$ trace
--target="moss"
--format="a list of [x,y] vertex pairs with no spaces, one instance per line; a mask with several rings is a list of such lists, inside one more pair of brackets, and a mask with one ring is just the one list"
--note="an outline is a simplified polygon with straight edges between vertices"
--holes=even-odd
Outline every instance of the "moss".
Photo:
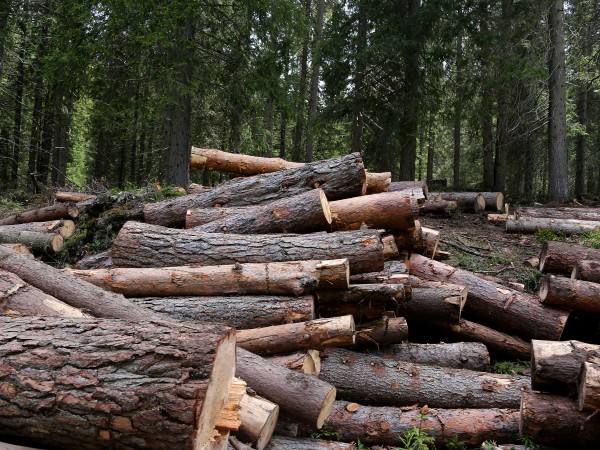
[[492,364],[491,371],[494,373],[513,375],[522,373],[530,369],[531,365],[530,362],[524,361],[496,361]]

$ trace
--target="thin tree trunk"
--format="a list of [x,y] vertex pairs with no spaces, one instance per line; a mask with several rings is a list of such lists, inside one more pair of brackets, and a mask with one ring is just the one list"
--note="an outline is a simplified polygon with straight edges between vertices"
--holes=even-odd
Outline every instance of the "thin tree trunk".
[[325,0],[317,0],[317,13],[312,48],[312,68],[308,114],[308,131],[306,141],[306,148],[305,161],[310,163],[313,159],[313,148],[315,131],[314,126],[318,112],[320,68],[321,63],[320,50],[323,29],[325,9]]
[[[489,101],[491,94],[487,81],[491,79],[491,69],[490,64],[491,50],[491,46],[488,39],[484,39],[481,47],[482,59],[481,64],[483,77],[481,97],[480,101],[481,115],[482,146],[483,154],[483,189],[489,191],[494,189],[494,153],[493,130],[493,121],[492,112],[489,106]],[[488,22],[489,16],[486,8],[480,22],[481,34],[486,36],[489,30]]]
[[22,139],[22,130],[23,100],[25,80],[25,48],[26,34],[25,25],[23,25],[23,35],[18,55],[17,76],[15,83],[14,117],[13,128],[13,147],[12,151],[11,182],[16,186],[18,182],[18,172],[21,153]]
[[52,93],[54,86],[46,94],[43,118],[42,132],[41,153],[39,157],[39,180],[44,186],[48,181],[48,177],[50,170],[50,159],[52,155],[52,146],[54,131],[54,97]]
[[457,37],[456,48],[456,87],[454,109],[453,137],[454,141],[453,176],[453,183],[454,189],[460,189],[461,183],[460,176],[461,154],[461,131],[462,109],[463,108],[461,95],[462,83],[463,48],[462,37],[462,33],[459,33]]
[[299,161],[303,158],[301,154],[302,148],[302,140],[304,127],[305,94],[307,81],[308,63],[308,55],[310,36],[311,0],[304,0],[305,14],[305,22],[306,30],[303,41],[301,61],[300,78],[298,89],[298,100],[296,113],[297,117],[294,136],[294,141],[292,151],[292,161]]

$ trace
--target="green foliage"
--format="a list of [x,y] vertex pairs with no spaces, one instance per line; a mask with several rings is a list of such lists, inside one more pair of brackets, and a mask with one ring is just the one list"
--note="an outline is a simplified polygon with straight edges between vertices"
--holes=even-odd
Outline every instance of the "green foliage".
[[339,440],[341,436],[340,433],[334,430],[331,422],[325,422],[320,430],[310,433],[311,438],[315,439],[334,440]]
[[593,230],[589,232],[578,236],[577,236],[579,243],[582,245],[593,248],[600,249],[600,230]]
[[521,434],[520,439],[523,445],[529,450],[533,450],[539,447],[535,444],[534,440],[531,436],[527,435],[522,435]]
[[427,415],[428,407],[424,406],[418,416],[419,422],[419,426],[408,429],[404,435],[399,437],[402,446],[398,447],[398,449],[405,450],[427,450],[435,448],[435,438],[426,432],[433,430],[430,428],[423,428],[423,422],[428,419]]
[[560,231],[549,229],[539,229],[535,234],[536,239],[540,242],[544,243],[550,241],[562,241],[566,239],[566,235]]
[[495,361],[492,366],[491,371],[495,373],[513,375],[523,372],[531,368],[530,362],[522,361],[516,360],[518,361]]
[[485,450],[494,450],[494,449],[496,446],[496,442],[494,441],[484,441],[482,444],[482,449]]
[[517,281],[521,283],[525,286],[525,291],[531,293],[537,294],[539,290],[540,285],[543,274],[539,270],[533,269],[528,269],[522,268],[518,274]]
[[467,450],[467,446],[465,442],[460,441],[459,437],[457,435],[453,435],[453,436],[445,441],[446,447],[449,450]]

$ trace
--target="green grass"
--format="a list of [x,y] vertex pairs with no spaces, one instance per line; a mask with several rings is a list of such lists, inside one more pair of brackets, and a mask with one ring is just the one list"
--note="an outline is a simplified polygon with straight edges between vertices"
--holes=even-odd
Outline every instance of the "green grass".
[[514,375],[524,371],[531,368],[530,362],[524,361],[495,361],[492,365],[491,372],[501,374]]

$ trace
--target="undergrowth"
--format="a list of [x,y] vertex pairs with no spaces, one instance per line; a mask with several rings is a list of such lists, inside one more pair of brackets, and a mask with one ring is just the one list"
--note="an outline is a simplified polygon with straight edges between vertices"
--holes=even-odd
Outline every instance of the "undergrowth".
[[515,375],[523,372],[530,369],[531,365],[530,362],[517,360],[518,361],[495,361],[492,365],[491,372],[496,373],[510,375]]

